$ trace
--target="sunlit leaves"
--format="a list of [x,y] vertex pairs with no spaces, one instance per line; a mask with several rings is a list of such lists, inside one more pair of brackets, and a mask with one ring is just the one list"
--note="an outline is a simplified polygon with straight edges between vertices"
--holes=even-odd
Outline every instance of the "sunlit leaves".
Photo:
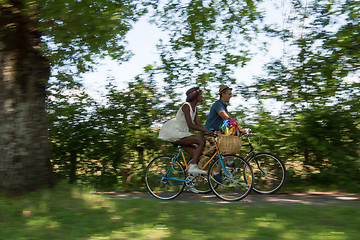
[[[301,1],[296,1],[294,7],[297,13],[294,24],[301,26],[301,34],[294,35],[294,39],[289,39],[294,50],[288,53],[284,53],[283,59],[274,62],[267,65],[268,75],[264,77],[258,78],[258,82],[255,87],[258,89],[257,96],[275,98],[282,101],[288,102],[297,107],[305,106],[333,104],[338,104],[337,100],[346,95],[351,98],[350,88],[357,88],[356,85],[349,84],[345,78],[353,74],[357,75],[360,68],[360,64],[359,60],[360,56],[358,51],[360,40],[359,16],[353,14],[359,7],[357,1],[346,1],[347,5],[343,4],[345,1],[335,1],[331,2],[321,1],[310,1],[306,6],[301,5]],[[268,92],[263,96],[261,92]],[[311,10],[311,14],[307,12]]]
[[[204,75],[208,76],[208,82],[225,83],[235,83],[235,79],[232,75],[237,67],[242,66],[250,60],[251,55],[248,44],[253,38],[259,30],[259,23],[262,17],[257,5],[260,1],[237,1],[229,0],[225,1],[209,0],[172,0],[163,5],[159,4],[154,15],[153,21],[165,31],[170,33],[169,41],[164,41],[159,44],[158,48],[161,53],[161,62],[159,67],[165,75],[164,81],[168,84],[166,87],[167,93],[173,92],[175,88],[173,83],[176,82],[178,86],[187,86],[191,84],[199,84],[198,80]],[[200,81],[201,87],[206,85]]]
[[110,56],[119,61],[127,60],[130,55],[125,49],[126,44],[125,39],[125,35],[131,28],[134,21],[146,11],[139,6],[139,1],[130,1],[126,0],[118,1],[107,1],[103,0],[95,1],[86,0],[78,1],[64,1],[38,0],[39,10],[40,26],[43,33],[43,39],[46,44],[44,51],[48,58],[51,59],[53,66],[61,66],[65,65],[76,66],[78,71],[83,72],[87,71],[98,56]]
[[160,118],[159,107],[158,89],[148,81],[139,78],[134,82],[129,84],[126,90],[119,91],[115,85],[111,83],[107,86],[108,92],[104,105],[97,103],[87,95],[78,84],[71,81],[70,76],[63,74],[60,83],[54,83],[50,90],[49,105],[48,110],[51,123],[51,138],[53,153],[52,160],[55,172],[64,176],[69,176],[71,181],[78,179],[108,186],[117,184],[117,175],[124,176],[118,178],[125,179],[130,172],[142,172],[144,163],[151,157],[151,152],[161,147],[157,142],[157,131],[155,127],[156,121]]
[[[248,92],[242,95],[247,97],[254,96],[260,100],[272,99],[284,103],[279,116],[269,116],[260,111],[255,113],[255,118],[264,128],[265,135],[271,136],[267,129],[275,131],[276,139],[281,142],[275,142],[282,149],[281,154],[287,152],[288,158],[306,166],[302,171],[306,171],[311,168],[307,174],[301,176],[312,180],[316,179],[318,183],[346,184],[343,180],[345,175],[352,181],[358,181],[359,157],[359,147],[356,143],[359,133],[359,85],[360,55],[358,50],[360,41],[359,6],[359,1],[318,1],[313,1],[292,1],[294,14],[289,17],[291,28],[284,30],[284,34],[280,37],[284,42],[285,50],[281,59],[276,59],[266,65],[266,75],[256,77],[256,84],[248,88]],[[274,125],[270,120],[281,122],[285,125]],[[276,36],[279,32],[271,30],[272,36]],[[271,146],[274,142],[266,143]],[[353,171],[347,171],[350,167]],[[280,138],[278,132],[282,133]]]

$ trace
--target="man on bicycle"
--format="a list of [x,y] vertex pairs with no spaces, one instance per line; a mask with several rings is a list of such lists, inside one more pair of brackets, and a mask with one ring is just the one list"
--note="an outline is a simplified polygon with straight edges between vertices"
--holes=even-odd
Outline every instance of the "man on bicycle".
[[[228,120],[232,119],[228,112],[227,108],[227,104],[230,100],[232,96],[232,88],[231,88],[226,85],[219,87],[219,93],[220,99],[215,102],[211,107],[210,112],[206,121],[205,128],[210,131],[219,131],[221,126],[222,125],[224,120]],[[217,182],[221,184],[222,182],[221,174],[219,173],[220,169],[220,166],[218,170],[218,171],[214,173],[213,177]],[[246,134],[248,130],[244,129],[243,129],[239,128],[242,134]],[[231,166],[231,162],[227,162],[227,166]]]

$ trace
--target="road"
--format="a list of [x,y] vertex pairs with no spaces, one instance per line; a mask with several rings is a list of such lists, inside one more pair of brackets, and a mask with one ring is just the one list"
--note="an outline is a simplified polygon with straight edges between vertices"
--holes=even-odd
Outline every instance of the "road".
[[[313,192],[291,193],[281,192],[269,195],[251,193],[245,198],[239,201],[231,202],[224,201],[218,198],[213,194],[196,194],[188,192],[184,192],[175,199],[168,201],[173,201],[181,203],[185,203],[197,201],[198,202],[210,202],[220,204],[264,205],[272,204],[285,205],[297,204],[318,206],[336,204],[354,206],[360,206],[360,194],[345,193],[337,192]],[[99,194],[121,199],[144,199],[155,198],[150,193],[146,192],[98,192],[95,194]],[[163,199],[158,201],[164,201]]]

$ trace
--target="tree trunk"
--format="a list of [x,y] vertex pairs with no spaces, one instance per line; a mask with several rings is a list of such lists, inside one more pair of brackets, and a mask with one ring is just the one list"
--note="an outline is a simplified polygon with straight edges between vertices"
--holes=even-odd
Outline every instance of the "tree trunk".
[[14,194],[26,192],[51,184],[51,172],[49,148],[47,115],[45,109],[46,84],[50,74],[50,67],[48,61],[42,56],[39,48],[40,38],[40,33],[37,28],[37,22],[35,10],[27,9],[21,0],[9,0],[0,2],[0,192]]
[[69,158],[70,162],[69,171],[69,183],[72,184],[76,183],[77,177],[77,172],[76,174],[77,168],[77,152],[74,150],[70,150],[70,154]]

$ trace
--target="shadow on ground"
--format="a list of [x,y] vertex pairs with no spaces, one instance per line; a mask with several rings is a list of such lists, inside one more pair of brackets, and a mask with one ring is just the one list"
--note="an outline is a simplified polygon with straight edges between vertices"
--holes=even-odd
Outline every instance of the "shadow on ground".
[[[167,201],[173,201],[181,203],[198,202],[210,202],[222,204],[236,204],[249,205],[256,204],[260,205],[269,204],[277,204],[281,205],[298,204],[319,206],[326,205],[336,204],[356,206],[360,206],[360,194],[345,193],[337,192],[313,192],[291,193],[277,193],[268,195],[253,193],[249,194],[246,198],[236,202],[227,202],[222,200],[211,194],[198,194],[187,192],[183,192],[180,196],[175,199]],[[121,199],[142,199],[155,198],[150,193],[146,192],[98,192],[95,194],[99,194]],[[167,200],[158,200],[162,202]]]

